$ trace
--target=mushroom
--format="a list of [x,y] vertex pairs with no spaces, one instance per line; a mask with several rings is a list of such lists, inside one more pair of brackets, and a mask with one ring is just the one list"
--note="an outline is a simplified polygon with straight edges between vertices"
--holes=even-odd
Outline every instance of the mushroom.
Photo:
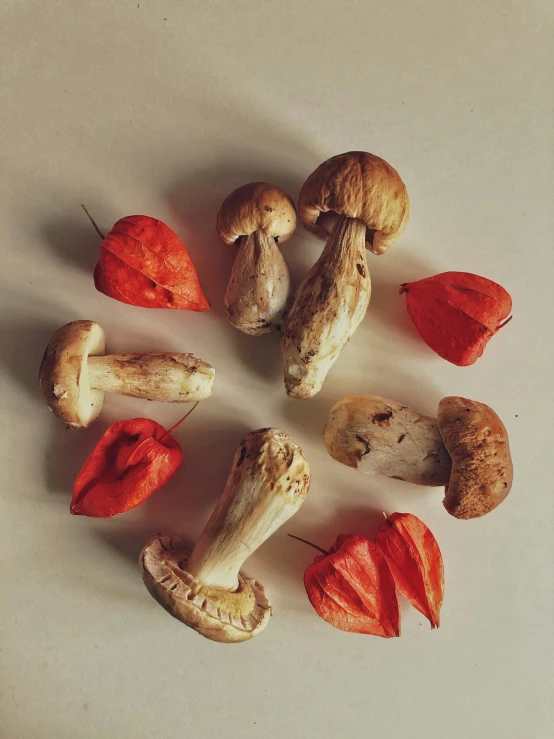
[[395,169],[379,157],[363,152],[350,152],[332,158],[320,165],[305,182],[299,196],[299,214],[306,228],[321,236],[330,235],[321,255],[296,292],[292,306],[284,324],[281,342],[286,390],[289,396],[300,399],[312,397],[319,392],[329,370],[365,315],[371,295],[371,284],[365,253],[366,248],[381,255],[406,227],[409,215],[409,201],[405,186]]
[[76,320],[60,328],[54,333],[45,351],[40,368],[39,377],[43,393],[50,408],[69,428],[85,428],[98,417],[102,407],[105,391],[139,398],[177,403],[198,401],[211,396],[215,372],[213,367],[190,354],[168,353],[105,355],[105,333],[98,323],[88,320]]
[[310,483],[310,470],[301,450],[286,433],[271,427],[251,432],[242,441],[235,455],[224,492],[192,551],[177,537],[159,534],[146,545],[140,555],[140,564],[145,584],[150,593],[169,613],[207,638],[221,642],[239,642],[252,638],[266,626],[271,613],[271,606],[260,583],[239,574],[243,563],[266,539],[298,510],[307,495]]
[[443,503],[447,511],[456,518],[467,519],[483,516],[498,506],[506,497],[511,489],[513,473],[507,431],[496,413],[487,405],[457,396],[442,398],[438,408],[438,419],[430,418],[392,400],[370,395],[345,397],[331,408],[324,430],[324,441],[329,453],[335,460],[368,474],[382,475],[421,485],[444,486],[446,490]]
[[275,185],[263,182],[255,182],[237,188],[224,200],[217,217],[217,233],[224,244],[238,248],[224,300],[226,315],[231,324],[246,334],[260,335],[280,328],[290,297],[290,277],[288,268],[277,245],[285,242],[293,235],[296,225],[296,210],[292,200],[285,191]]

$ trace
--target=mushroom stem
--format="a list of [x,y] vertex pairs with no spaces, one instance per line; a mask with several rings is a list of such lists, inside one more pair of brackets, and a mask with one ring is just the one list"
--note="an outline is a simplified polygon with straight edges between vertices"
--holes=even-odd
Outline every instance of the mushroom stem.
[[250,434],[244,439],[235,456],[225,489],[190,556],[186,569],[197,580],[207,585],[228,590],[236,590],[239,584],[238,574],[245,560],[268,538],[297,511],[303,502],[309,488],[310,476],[309,468],[300,449],[286,434],[275,429],[261,429]]
[[394,401],[376,396],[348,396],[331,407],[324,430],[324,442],[330,455],[336,460],[367,474],[382,475],[420,485],[435,486],[447,486],[449,481],[452,467],[452,460],[445,446],[436,419],[417,412]]
[[90,387],[102,391],[146,399],[178,403],[199,401],[211,395],[215,372],[211,366],[190,354],[162,353],[158,354],[129,354],[98,356],[89,356],[87,361]]
[[225,297],[225,310],[228,320],[238,329],[249,335],[259,335],[280,329],[289,299],[291,287],[289,270],[273,236],[269,236],[260,229],[249,235],[240,237],[238,250],[233,266]]
[[285,383],[287,394],[292,397],[302,399],[314,396],[321,388],[329,370],[365,315],[371,295],[371,285],[365,251],[366,225],[358,218],[338,217],[321,255],[298,289],[291,309],[284,323],[281,345],[284,361]]

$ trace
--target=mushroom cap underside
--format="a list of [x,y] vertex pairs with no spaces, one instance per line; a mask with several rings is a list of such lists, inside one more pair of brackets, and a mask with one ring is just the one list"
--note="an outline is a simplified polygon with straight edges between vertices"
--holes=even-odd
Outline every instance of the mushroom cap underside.
[[226,245],[234,245],[241,236],[248,236],[256,231],[260,231],[277,240],[280,244],[290,239],[296,228],[296,210],[293,202],[289,195],[281,188],[270,183],[262,182],[257,182],[244,185],[233,191],[223,202],[217,216],[217,232],[220,239]]
[[298,204],[299,214],[306,228],[324,238],[328,237],[328,230],[319,218],[322,213],[331,212],[362,220],[366,226],[366,248],[377,254],[382,254],[404,230],[409,219],[410,205],[406,188],[397,171],[384,160],[370,153],[355,151],[335,156],[322,163],[308,178],[301,189]]
[[75,428],[88,426],[99,414],[102,407],[104,393],[100,390],[90,388],[88,366],[87,361],[89,356],[105,355],[105,335],[100,325],[90,320],[77,320],[63,326],[54,333],[45,351],[39,372],[39,379],[43,393],[48,404],[53,411],[67,426]]
[[173,536],[159,534],[146,545],[140,555],[140,564],[145,584],[150,593],[161,606],[173,616],[205,637],[218,642],[233,643],[248,640],[264,629],[271,615],[271,607],[260,584],[238,575],[239,586],[234,591],[208,586],[195,579],[186,569],[191,550],[182,540]]
[[461,519],[469,519],[483,516],[495,508],[506,498],[512,486],[513,470],[507,431],[497,414],[487,405],[461,397],[449,396],[440,401],[438,413],[438,425],[445,445],[452,459],[452,472],[443,503],[450,514]]

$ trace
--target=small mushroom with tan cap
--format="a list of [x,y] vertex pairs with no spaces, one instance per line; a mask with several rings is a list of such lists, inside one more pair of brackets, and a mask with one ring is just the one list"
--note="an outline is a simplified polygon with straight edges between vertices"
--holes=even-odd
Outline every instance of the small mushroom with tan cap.
[[39,374],[42,391],[50,408],[68,427],[75,428],[87,427],[97,418],[102,408],[105,391],[139,398],[177,403],[198,401],[211,396],[215,372],[213,367],[190,354],[168,353],[105,355],[105,333],[98,323],[88,320],[76,320],[58,329],[52,337],[44,353]]
[[505,499],[511,489],[513,472],[507,432],[497,414],[487,405],[457,396],[443,398],[439,403],[438,420],[419,413],[392,400],[370,395],[345,397],[331,408],[324,431],[324,441],[330,455],[336,460],[367,474],[382,475],[421,485],[444,486],[446,491],[443,503],[449,514],[461,519],[468,519],[482,516],[494,509]]
[[329,370],[365,315],[371,295],[371,285],[365,250],[381,255],[406,227],[409,215],[409,201],[405,186],[396,170],[381,158],[365,152],[350,152],[331,158],[319,166],[304,183],[299,198],[299,214],[306,228],[328,239],[323,252],[296,292],[292,306],[284,323],[281,344],[284,363],[285,387],[289,396],[300,399],[309,398],[319,392]]
[[263,182],[256,182],[237,188],[224,200],[217,217],[217,233],[224,244],[238,248],[225,296],[225,309],[227,317],[234,327],[250,335],[260,335],[280,328],[288,304],[291,288],[288,268],[277,245],[289,240],[296,228],[296,211],[292,199],[278,186]]
[[271,606],[260,583],[239,574],[244,561],[268,538],[298,510],[307,495],[310,483],[310,470],[301,450],[285,432],[268,428],[251,432],[242,441],[235,455],[225,489],[192,552],[183,541],[175,537],[161,534],[153,538],[140,553],[140,564],[145,584],[151,594],[169,613],[207,638],[221,642],[240,642],[251,638],[265,628],[271,614]]

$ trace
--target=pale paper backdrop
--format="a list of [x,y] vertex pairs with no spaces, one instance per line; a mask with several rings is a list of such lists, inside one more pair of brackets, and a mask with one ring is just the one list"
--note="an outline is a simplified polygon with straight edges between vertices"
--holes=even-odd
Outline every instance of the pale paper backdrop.
[[[92,2],[4,0],[0,11],[1,125],[1,351],[0,638],[0,735],[5,739],[279,738],[318,739],[358,736],[440,739],[545,739],[552,735],[553,649],[552,332],[553,227],[553,6],[550,0],[477,0],[454,2],[281,0]],[[251,339],[230,328],[222,314],[222,299],[233,256],[213,234],[217,207],[231,189],[251,180],[275,180],[296,197],[304,178],[326,157],[352,149],[368,150],[386,158],[401,172],[413,203],[407,232],[383,257],[368,256],[375,289],[367,317],[337,362],[320,394],[310,401],[289,400],[283,391],[277,335]],[[109,396],[100,420],[88,430],[69,432],[48,412],[37,387],[37,368],[49,336],[59,325],[77,318],[95,319],[105,327],[110,349],[192,351],[216,367],[215,391],[178,433],[186,461],[172,483],[135,511],[110,521],[69,517],[68,507],[74,475],[103,430],[116,419],[146,415],[170,426],[183,408]],[[138,551],[160,529],[196,537],[222,489],[234,450],[246,431],[271,424],[287,430],[302,446],[313,470],[313,486],[302,510],[251,558],[245,570],[265,584],[274,604],[274,617],[264,633],[247,644],[228,646],[208,642],[170,617],[147,595],[137,567]],[[505,504],[485,519],[462,523],[445,514],[439,491],[361,475],[332,461],[320,438],[330,404],[347,394],[381,393],[433,415],[441,396],[460,393],[495,407],[509,429],[515,466],[515,487]],[[438,632],[403,601],[402,638],[390,640],[345,634],[317,619],[305,596],[301,577],[314,552],[285,536],[290,531],[326,546],[340,533],[374,534],[381,511],[411,511],[425,520],[441,543],[446,569],[446,596]],[[136,309],[97,294],[91,276],[100,244],[78,204],[85,202],[104,230],[125,214],[147,213],[175,227],[189,249],[214,310],[207,314]],[[397,285],[446,270],[475,271],[509,288],[514,300],[514,318],[471,369],[453,367],[433,354],[413,331]],[[320,254],[321,243],[301,228],[284,251],[297,281]]]

